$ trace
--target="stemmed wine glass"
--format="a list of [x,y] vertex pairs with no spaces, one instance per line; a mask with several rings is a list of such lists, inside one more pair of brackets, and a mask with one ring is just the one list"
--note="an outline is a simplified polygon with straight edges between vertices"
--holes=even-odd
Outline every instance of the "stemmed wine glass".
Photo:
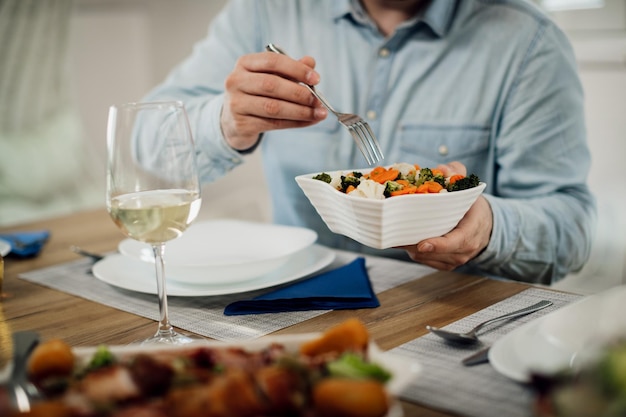
[[157,333],[142,342],[142,344],[164,343],[169,344],[185,344],[201,338],[193,335],[184,335],[175,331],[169,322],[164,263],[165,242],[179,237],[197,216],[201,205],[200,188],[195,159],[195,149],[185,108],[181,101],[162,102],[139,102],[110,107],[107,130],[107,148],[108,152],[106,196],[107,208],[112,219],[125,235],[133,239],[150,244],[153,248],[156,273],[160,318]]

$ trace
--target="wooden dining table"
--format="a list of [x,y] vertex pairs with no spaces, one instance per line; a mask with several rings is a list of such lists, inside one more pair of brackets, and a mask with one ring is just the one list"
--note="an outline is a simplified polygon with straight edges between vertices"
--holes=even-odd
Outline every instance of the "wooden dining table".
[[[152,334],[155,321],[20,279],[22,273],[74,260],[80,257],[68,249],[73,244],[94,252],[113,252],[124,237],[103,208],[0,229],[0,233],[45,229],[50,231],[50,238],[39,255],[25,259],[8,256],[4,259],[5,267],[1,312],[11,331],[32,330],[39,332],[42,339],[61,338],[73,346],[92,346],[100,344],[125,344],[135,340],[138,334]],[[373,339],[385,351],[426,334],[426,325],[443,326],[467,316],[529,288],[527,284],[449,272],[436,272],[378,294],[381,306],[373,309],[331,311],[274,333],[281,334],[321,331],[350,317],[358,317],[368,328]],[[451,416],[452,414],[423,405],[402,401],[405,416]]]

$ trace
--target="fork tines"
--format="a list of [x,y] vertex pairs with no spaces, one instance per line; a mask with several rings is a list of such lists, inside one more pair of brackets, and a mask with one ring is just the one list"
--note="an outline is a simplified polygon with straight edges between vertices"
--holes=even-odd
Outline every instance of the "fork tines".
[[359,120],[347,126],[357,145],[369,165],[373,165],[374,163],[378,162],[384,158],[382,151],[375,137],[375,136],[368,123],[362,120]]

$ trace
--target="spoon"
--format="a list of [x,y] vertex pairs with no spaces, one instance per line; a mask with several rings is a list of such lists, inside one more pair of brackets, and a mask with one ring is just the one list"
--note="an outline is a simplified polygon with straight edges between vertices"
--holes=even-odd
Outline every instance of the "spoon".
[[21,412],[25,412],[30,411],[32,403],[41,397],[39,390],[28,380],[27,371],[27,361],[32,351],[39,342],[39,338],[38,334],[32,331],[23,331],[14,333],[13,338],[13,349],[14,353],[13,358],[12,371],[9,382],[11,400],[14,407]]
[[426,327],[430,332],[443,338],[449,341],[468,344],[478,342],[478,338],[476,334],[483,327],[498,321],[525,315],[545,308],[553,304],[551,301],[544,300],[532,305],[491,319],[481,323],[465,333],[458,333],[445,330],[435,327],[427,325]]

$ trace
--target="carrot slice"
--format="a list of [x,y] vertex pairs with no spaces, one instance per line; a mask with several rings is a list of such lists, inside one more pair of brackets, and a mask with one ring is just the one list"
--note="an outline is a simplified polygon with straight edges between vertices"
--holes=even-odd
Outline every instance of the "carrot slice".
[[369,341],[369,334],[367,328],[359,319],[351,318],[329,329],[318,338],[309,341],[304,343],[300,346],[300,353],[307,356],[317,356],[317,355],[331,352],[338,353],[349,351],[359,352],[365,349]]
[[370,172],[370,179],[379,183],[383,184],[388,181],[393,181],[398,177],[399,173],[398,169],[389,168],[388,170],[384,170],[375,172]]
[[454,184],[457,181],[466,177],[463,175],[458,174],[454,174],[449,178],[449,182],[450,184]]
[[443,188],[443,186],[437,182],[433,181],[427,181],[417,187],[417,193],[439,193]]
[[402,195],[412,194],[416,193],[417,189],[417,187],[404,187],[403,189],[397,190],[390,193],[391,196],[395,196]]
[[378,166],[374,168],[367,174],[364,174],[363,177],[371,179],[376,176],[386,171],[386,169],[382,166]]
[[440,183],[433,181],[428,181],[424,183],[428,185],[428,192],[431,193],[439,193],[443,188],[443,187]]
[[444,175],[442,170],[434,168],[434,169],[431,170],[433,176],[442,176]]
[[377,381],[364,379],[364,380],[343,378],[326,378],[314,386],[312,394],[313,400],[313,406],[319,415],[330,417],[381,417],[386,415],[389,407],[388,400],[383,384]]

